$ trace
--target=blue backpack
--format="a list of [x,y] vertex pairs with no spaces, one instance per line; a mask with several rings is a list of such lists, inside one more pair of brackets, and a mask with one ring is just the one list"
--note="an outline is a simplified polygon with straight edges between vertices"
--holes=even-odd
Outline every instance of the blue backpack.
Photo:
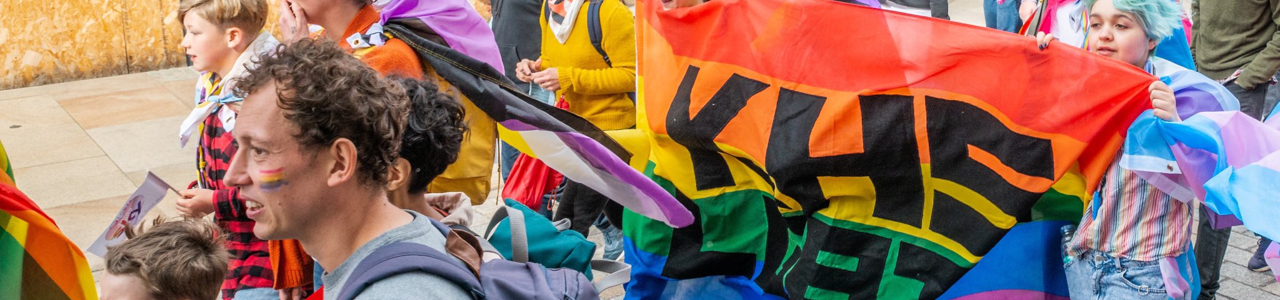
[[482,242],[475,235],[463,230],[454,230],[432,219],[432,224],[446,236],[446,254],[422,244],[407,242],[394,243],[379,248],[359,263],[348,278],[338,297],[339,300],[350,300],[375,282],[401,273],[422,272],[438,276],[456,284],[471,295],[473,299],[535,299],[558,300],[562,299],[599,300],[595,285],[580,272],[570,269],[555,268],[549,269],[537,263],[525,263],[496,259],[485,262],[481,260],[484,250]]

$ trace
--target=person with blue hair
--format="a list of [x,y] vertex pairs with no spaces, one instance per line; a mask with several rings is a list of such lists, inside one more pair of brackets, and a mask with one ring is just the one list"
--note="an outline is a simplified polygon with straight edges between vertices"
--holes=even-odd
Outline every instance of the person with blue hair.
[[[1198,287],[1190,253],[1193,203],[1178,201],[1125,166],[1119,155],[1104,177],[1077,230],[1064,246],[1065,268],[1071,299],[1158,299],[1195,297]],[[1083,0],[1086,29],[1083,45],[1090,52],[1141,68],[1158,78],[1149,87],[1153,114],[1163,120],[1176,122],[1203,111],[1237,110],[1239,104],[1225,88],[1207,77],[1155,55],[1157,45],[1181,27],[1181,7],[1169,0]],[[1043,49],[1054,39],[1052,34],[1037,33],[1037,42]]]

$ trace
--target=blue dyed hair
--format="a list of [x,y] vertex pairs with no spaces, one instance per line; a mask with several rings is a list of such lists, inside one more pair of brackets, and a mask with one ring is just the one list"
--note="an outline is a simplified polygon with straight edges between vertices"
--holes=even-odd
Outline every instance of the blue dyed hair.
[[[1133,14],[1141,24],[1145,34],[1151,40],[1161,40],[1172,35],[1173,31],[1177,28],[1182,26],[1181,22],[1182,10],[1181,6],[1175,2],[1170,0],[1112,0],[1114,6],[1120,11]],[[1094,5],[1099,0],[1086,0],[1085,3],[1086,8],[1091,10]]]

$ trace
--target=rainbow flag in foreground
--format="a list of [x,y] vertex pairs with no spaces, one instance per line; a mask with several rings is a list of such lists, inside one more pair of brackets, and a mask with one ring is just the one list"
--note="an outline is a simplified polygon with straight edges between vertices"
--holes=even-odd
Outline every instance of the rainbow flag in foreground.
[[[633,267],[633,279],[627,286],[627,299],[746,299],[783,297],[797,299],[930,299],[942,297],[1066,298],[1057,227],[1078,221],[1101,176],[1117,156],[1129,123],[1148,105],[1146,87],[1156,79],[1138,68],[1061,45],[1038,51],[1032,39],[988,29],[822,0],[719,0],[686,9],[664,11],[656,0],[641,0],[637,5],[640,89],[638,127],[649,135],[651,152],[645,173],[694,213],[694,225],[675,229],[631,212],[624,219],[626,259]],[[978,284],[956,285],[968,272],[995,269]],[[1039,251],[996,251],[999,242]]]
[[[35,299],[67,299],[74,300],[97,299],[94,282],[85,257],[78,247],[66,238],[50,217],[43,213],[36,204],[10,184],[0,183],[0,298]],[[0,163],[4,156],[0,151]]]
[[16,186],[13,176],[12,166],[7,157],[7,155],[2,142],[0,144],[0,184],[6,184]]

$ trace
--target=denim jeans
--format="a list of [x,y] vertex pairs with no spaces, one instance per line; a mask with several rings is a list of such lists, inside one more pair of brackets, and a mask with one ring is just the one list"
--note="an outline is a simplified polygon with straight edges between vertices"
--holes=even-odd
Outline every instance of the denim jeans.
[[268,287],[269,288],[254,288],[237,290],[232,300],[280,300],[278,291]]
[[602,237],[605,243],[604,252],[602,257],[607,260],[615,260],[623,253],[622,237],[622,233],[620,229],[611,225],[602,213],[594,223],[594,226],[602,232]]
[[1065,265],[1069,291],[1071,299],[1140,299],[1163,300],[1168,298],[1164,285],[1159,265],[1156,261],[1146,262],[1114,257],[1098,251],[1090,250],[1080,255]]
[[520,153],[517,149],[503,141],[499,140],[500,150],[500,181],[505,182],[511,172],[514,163]]
[[985,0],[983,5],[986,24],[986,27],[1013,33],[1017,33],[1021,26],[1022,22],[1018,13],[1018,8],[1020,4],[1021,0],[1005,0],[1003,4],[999,4],[997,0]]

